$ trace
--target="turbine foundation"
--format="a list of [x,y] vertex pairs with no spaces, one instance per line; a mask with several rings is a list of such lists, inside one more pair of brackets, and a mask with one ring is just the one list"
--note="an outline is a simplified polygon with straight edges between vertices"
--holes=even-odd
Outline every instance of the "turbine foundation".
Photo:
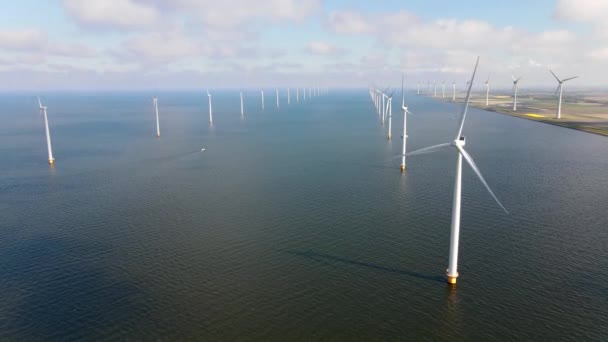
[[447,280],[448,284],[452,285],[456,285],[459,274],[457,273],[454,275],[447,274]]
[[404,173],[406,169],[406,165],[404,164],[403,163],[400,167],[401,172]]
[[54,159],[49,159],[49,164],[52,165],[54,164]]

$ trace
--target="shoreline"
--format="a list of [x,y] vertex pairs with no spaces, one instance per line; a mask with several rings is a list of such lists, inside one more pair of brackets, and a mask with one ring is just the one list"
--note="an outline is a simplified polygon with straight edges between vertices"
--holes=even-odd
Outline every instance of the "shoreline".
[[[510,116],[553,125],[588,133],[608,137],[608,127],[596,127],[582,123],[566,121],[560,121],[548,118],[543,115],[538,116],[533,114],[514,112],[511,110],[504,108],[498,108],[490,106],[489,107],[481,106],[476,103],[470,103],[469,105],[474,108],[484,110],[491,112]],[[419,95],[446,102],[462,104],[464,102],[458,99],[454,102],[447,99],[443,99],[425,95]]]

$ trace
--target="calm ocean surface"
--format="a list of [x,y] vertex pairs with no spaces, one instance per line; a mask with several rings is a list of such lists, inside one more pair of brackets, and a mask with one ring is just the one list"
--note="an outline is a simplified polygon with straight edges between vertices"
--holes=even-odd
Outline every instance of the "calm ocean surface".
[[[409,158],[407,175],[400,174],[396,154],[400,153],[402,118],[395,98],[392,142],[386,139],[386,127],[380,125],[367,91],[338,91],[298,104],[287,105],[284,94],[277,110],[273,91],[266,94],[266,112],[261,111],[258,91],[245,92],[245,119],[240,118],[238,91],[214,92],[214,127],[209,127],[205,93],[159,93],[161,139],[156,138],[151,93],[41,93],[48,110],[56,167],[48,166],[43,123],[34,94],[0,94],[0,341],[49,340],[250,340],[273,341],[322,340],[441,340],[449,341],[552,340],[608,340],[608,138],[474,109],[470,110],[465,127],[468,150],[511,215],[504,214],[465,164],[464,169],[459,283],[453,291],[445,284],[455,159],[452,150]],[[408,146],[411,150],[452,140],[461,106],[407,94],[410,109]]]

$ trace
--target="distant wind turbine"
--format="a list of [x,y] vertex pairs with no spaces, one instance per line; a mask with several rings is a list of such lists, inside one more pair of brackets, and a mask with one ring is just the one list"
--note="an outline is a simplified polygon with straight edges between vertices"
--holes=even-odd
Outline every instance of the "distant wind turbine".
[[388,139],[389,141],[392,137],[392,98],[394,91],[389,95],[387,97],[387,108],[386,108],[388,119]]
[[401,172],[405,172],[406,168],[406,152],[407,130],[407,114],[410,113],[408,109],[405,105],[404,96],[404,75],[402,75],[402,102],[401,107],[403,114],[403,129],[402,140],[403,138],[402,145],[402,153],[401,157],[402,159],[401,168]]
[[208,100],[209,104],[209,110],[210,124],[214,123],[213,122],[212,109],[212,96],[207,89]]
[[265,91],[261,90],[261,100],[262,110],[264,111],[265,108],[263,107],[265,107],[264,102],[264,92]]
[[452,85],[453,91],[452,101],[454,101],[455,103],[456,99],[456,84],[454,81]]
[[559,92],[558,106],[556,118],[561,120],[562,95],[563,93],[563,83],[576,78],[579,76],[576,76],[568,78],[562,80],[557,77],[555,73],[551,70],[550,71],[551,73],[558,82],[558,86],[556,91],[556,95]]
[[417,85],[417,95],[420,95],[420,82],[418,82]]
[[438,96],[437,95],[437,83],[435,80],[434,85],[434,97]]
[[287,88],[287,103],[289,106],[290,102],[290,88]]
[[241,117],[244,117],[244,108],[243,97],[243,93],[244,92],[240,91],[240,103],[241,113]]
[[54,158],[53,156],[51,142],[49,126],[48,121],[47,110],[47,106],[43,106],[39,97],[38,96],[39,107],[40,113],[43,115],[44,119],[46,136],[48,153],[48,161],[50,165],[54,165]]
[[485,102],[486,107],[489,106],[489,97],[490,85],[489,80],[490,82],[490,77],[488,74],[488,77],[485,83],[486,89],[486,104]]
[[280,107],[279,102],[279,93],[278,89],[275,89],[276,93],[276,105],[278,109]]
[[445,81],[442,81],[442,99],[445,98]]
[[155,109],[156,119],[156,125],[157,137],[160,137],[159,118],[158,104],[158,100],[157,97],[153,97],[153,104]]
[[296,100],[298,104],[299,102],[299,88],[296,88]]
[[462,159],[463,157],[473,170],[486,189],[501,208],[507,213],[508,212],[492,191],[472,158],[464,148],[465,144],[465,138],[462,134],[464,123],[468,109],[473,82],[479,61],[478,56],[468,89],[463,110],[461,115],[457,133],[455,137],[454,141],[425,148],[408,153],[407,156],[411,156],[421,154],[434,152],[449,147],[454,148],[457,154],[457,161],[452,213],[450,242],[449,265],[447,271],[447,277],[448,283],[454,285],[459,275],[457,270],[460,226],[461,202]]
[[519,80],[520,82],[521,76],[518,78],[517,78],[513,75],[512,74],[513,84],[513,90],[514,94],[513,99],[513,111],[517,111],[517,101],[518,85]]

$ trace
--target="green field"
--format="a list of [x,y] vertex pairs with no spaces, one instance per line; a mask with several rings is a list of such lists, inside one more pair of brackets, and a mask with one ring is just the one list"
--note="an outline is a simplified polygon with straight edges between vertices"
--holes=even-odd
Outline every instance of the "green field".
[[[471,106],[478,108],[531,120],[557,125],[564,127],[601,135],[608,136],[608,95],[596,92],[572,92],[563,97],[561,119],[556,119],[557,107],[557,96],[553,93],[547,93],[537,92],[518,95],[517,112],[512,111],[512,96],[501,92],[490,96],[489,105],[485,107],[485,92],[472,95]],[[456,98],[456,102],[464,102],[465,93],[459,93]],[[452,100],[445,98],[446,102]]]

